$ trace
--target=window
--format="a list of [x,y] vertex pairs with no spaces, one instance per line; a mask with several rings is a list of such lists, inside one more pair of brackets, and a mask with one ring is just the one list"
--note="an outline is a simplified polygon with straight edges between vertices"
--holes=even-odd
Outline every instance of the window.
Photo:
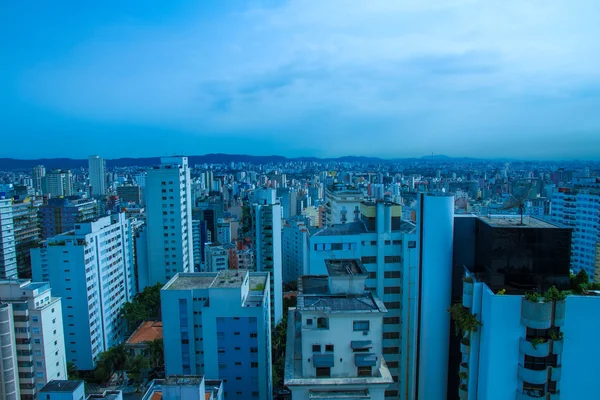
[[319,378],[328,378],[331,376],[330,371],[330,367],[317,367],[316,370],[316,377]]
[[391,287],[384,287],[384,294],[397,294],[401,293],[400,287],[398,286],[393,286]]
[[361,258],[361,262],[364,264],[372,264],[377,262],[377,257],[375,256],[364,256]]
[[251,362],[251,368],[258,368],[258,362]]
[[361,366],[357,367],[357,376],[360,377],[370,377],[372,374],[371,367],[369,366]]
[[385,271],[384,273],[384,277],[387,278],[401,278],[401,274],[400,271]]
[[[383,339],[399,339],[399,332],[384,332],[383,335]],[[389,365],[391,363],[387,363],[389,367]]]
[[400,256],[385,256],[384,258],[384,262],[387,263],[397,263],[402,262],[402,257]]
[[387,309],[399,309],[400,307],[400,302],[384,302],[385,305]]
[[312,347],[312,351],[315,352],[319,352],[320,354],[321,350],[321,345],[319,344],[313,344]]
[[334,345],[332,344],[329,344],[325,345],[325,352],[334,352]]
[[39,317],[37,316],[32,316],[32,322],[37,322],[35,323],[39,322]]
[[545,391],[545,385],[543,384],[535,384],[524,381],[523,382],[523,393],[528,396],[536,398],[540,398],[544,397]]
[[317,319],[317,328],[322,329],[328,329],[328,319],[325,317],[320,317],[318,318]]
[[383,350],[383,354],[399,354],[399,347],[384,347]]
[[306,321],[306,325],[308,326],[312,326],[313,322],[313,320],[311,319],[307,319]]
[[225,353],[225,348],[223,347],[219,347],[218,349],[218,353],[221,354]]
[[370,321],[354,321],[353,324],[353,330],[356,331],[368,331],[370,327],[369,322]]

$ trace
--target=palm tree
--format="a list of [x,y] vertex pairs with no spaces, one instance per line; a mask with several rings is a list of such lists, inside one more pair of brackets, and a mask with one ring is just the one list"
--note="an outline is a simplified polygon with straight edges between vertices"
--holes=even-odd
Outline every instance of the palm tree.
[[150,355],[151,366],[154,368],[159,368],[164,366],[164,345],[162,337],[161,339],[156,339],[152,341],[147,342],[148,348]]

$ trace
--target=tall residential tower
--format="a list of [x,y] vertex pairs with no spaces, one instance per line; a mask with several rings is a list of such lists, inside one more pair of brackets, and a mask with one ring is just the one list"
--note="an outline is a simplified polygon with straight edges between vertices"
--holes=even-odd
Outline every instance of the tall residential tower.
[[179,272],[193,272],[194,262],[190,180],[190,174],[187,157],[166,157],[161,159],[161,164],[148,170],[145,192],[147,215],[148,273],[148,284],[165,283]]

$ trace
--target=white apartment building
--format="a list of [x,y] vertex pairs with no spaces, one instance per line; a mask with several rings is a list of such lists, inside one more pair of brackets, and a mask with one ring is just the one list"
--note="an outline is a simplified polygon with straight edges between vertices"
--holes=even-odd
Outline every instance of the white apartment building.
[[259,271],[269,272],[270,280],[271,310],[271,319],[272,327],[274,327],[281,321],[282,315],[283,300],[282,263],[282,254],[281,231],[282,227],[281,216],[281,206],[276,198],[276,191],[273,189],[263,189],[254,191],[253,217],[254,221],[254,232],[253,238],[254,242],[256,270]]
[[88,160],[89,174],[89,184],[91,188],[91,196],[101,196],[106,194],[106,168],[105,159],[98,156],[90,156]]
[[95,359],[98,354],[123,341],[126,327],[120,315],[121,308],[125,302],[131,301],[136,292],[134,269],[133,240],[133,229],[130,221],[123,213],[99,218],[94,221],[76,224],[75,230],[58,235],[43,242],[41,248],[31,249],[33,278],[38,281],[48,281],[56,294],[61,296],[63,301],[63,317],[67,355],[67,359],[75,364],[79,370],[91,370],[95,368]]
[[42,179],[45,175],[46,174],[46,170],[44,165],[37,165],[32,168],[32,175],[33,187],[36,195],[41,195],[42,193]]
[[[40,389],[53,379],[63,379],[67,377],[67,369],[60,298],[53,297],[48,283],[25,280],[1,280],[0,285],[0,333],[3,337],[2,345],[3,349],[2,371],[3,377],[0,391],[3,395],[2,399],[10,399],[35,400]],[[15,373],[11,370],[15,360],[18,373],[14,382]],[[11,334],[3,328],[13,328]]]
[[205,243],[205,255],[204,272],[217,272],[221,270],[229,269],[229,250],[224,248],[221,244]]
[[287,221],[283,224],[282,237],[282,248],[283,282],[286,283],[296,282],[300,275],[308,274],[309,254],[309,234],[307,224],[309,218],[298,218]]
[[202,376],[186,375],[174,375],[163,379],[153,381],[141,400],[154,400],[158,399],[167,400],[179,400],[183,399],[190,400],[224,400],[223,381],[219,380],[209,380]]
[[11,199],[4,199],[0,198],[0,279],[12,278],[16,278],[18,269],[17,262],[16,247],[14,229],[12,201]]
[[571,267],[575,274],[584,269],[592,280],[600,283],[600,183],[595,184],[595,178],[588,186],[576,185],[572,187],[554,189],[551,200],[551,220],[573,228]]
[[325,201],[327,212],[327,225],[330,226],[336,224],[343,224],[360,220],[360,205],[364,198],[363,193],[360,191],[346,186],[342,184],[335,184],[332,186],[327,188],[325,192]]
[[217,235],[217,242],[223,244],[227,244],[231,243],[232,236],[231,233],[231,222],[221,218],[220,217],[217,221],[216,231]]
[[368,273],[359,260],[326,260],[327,275],[306,275],[299,278],[297,307],[289,309],[286,355],[285,384],[292,392],[292,400],[327,399],[339,398],[384,400],[385,391],[394,381],[386,364],[382,349],[383,319],[387,309],[374,293],[365,290],[365,283]]
[[148,284],[164,283],[180,272],[194,271],[194,263],[190,179],[190,174],[187,157],[165,157],[161,159],[161,165],[148,169],[145,191],[145,201],[147,213],[148,279]]
[[[309,248],[309,274],[323,275],[327,273],[325,260],[338,259],[359,259],[369,273],[365,282],[367,290],[375,293],[384,302],[387,312],[383,320],[383,350],[389,370],[396,381],[401,378],[401,327],[402,305],[404,293],[402,289],[405,270],[410,262],[416,267],[416,232],[415,225],[401,219],[402,206],[389,202],[362,202],[361,207],[361,217],[359,221],[336,225],[319,230],[310,237]],[[397,399],[400,393],[399,384],[395,383],[386,389],[386,398]]]
[[54,197],[68,196],[73,195],[72,175],[70,170],[52,170],[54,171],[47,172],[45,176],[42,177],[42,189],[44,194],[48,194]]
[[167,375],[202,375],[223,380],[226,399],[242,400],[272,400],[270,304],[268,273],[259,272],[255,273],[245,270],[224,270],[216,273],[184,273],[176,275],[161,289],[161,303],[163,319],[165,366]]

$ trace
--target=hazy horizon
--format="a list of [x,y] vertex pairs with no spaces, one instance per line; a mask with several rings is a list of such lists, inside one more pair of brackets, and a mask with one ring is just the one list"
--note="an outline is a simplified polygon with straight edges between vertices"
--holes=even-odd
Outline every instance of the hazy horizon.
[[324,158],[354,155],[385,158],[419,158],[432,152],[453,157],[532,160],[596,160],[600,158],[600,53],[598,49],[600,2],[584,0],[574,3],[563,0],[550,3],[541,1],[493,3],[469,0],[441,0],[431,4],[415,1],[345,1],[272,0],[233,2],[172,2],[124,4],[112,1],[100,3],[13,3],[3,5],[0,29],[3,51],[0,73],[2,134],[0,157],[26,159],[66,157],[80,159],[96,153],[108,159],[115,158],[214,153],[319,157]]

